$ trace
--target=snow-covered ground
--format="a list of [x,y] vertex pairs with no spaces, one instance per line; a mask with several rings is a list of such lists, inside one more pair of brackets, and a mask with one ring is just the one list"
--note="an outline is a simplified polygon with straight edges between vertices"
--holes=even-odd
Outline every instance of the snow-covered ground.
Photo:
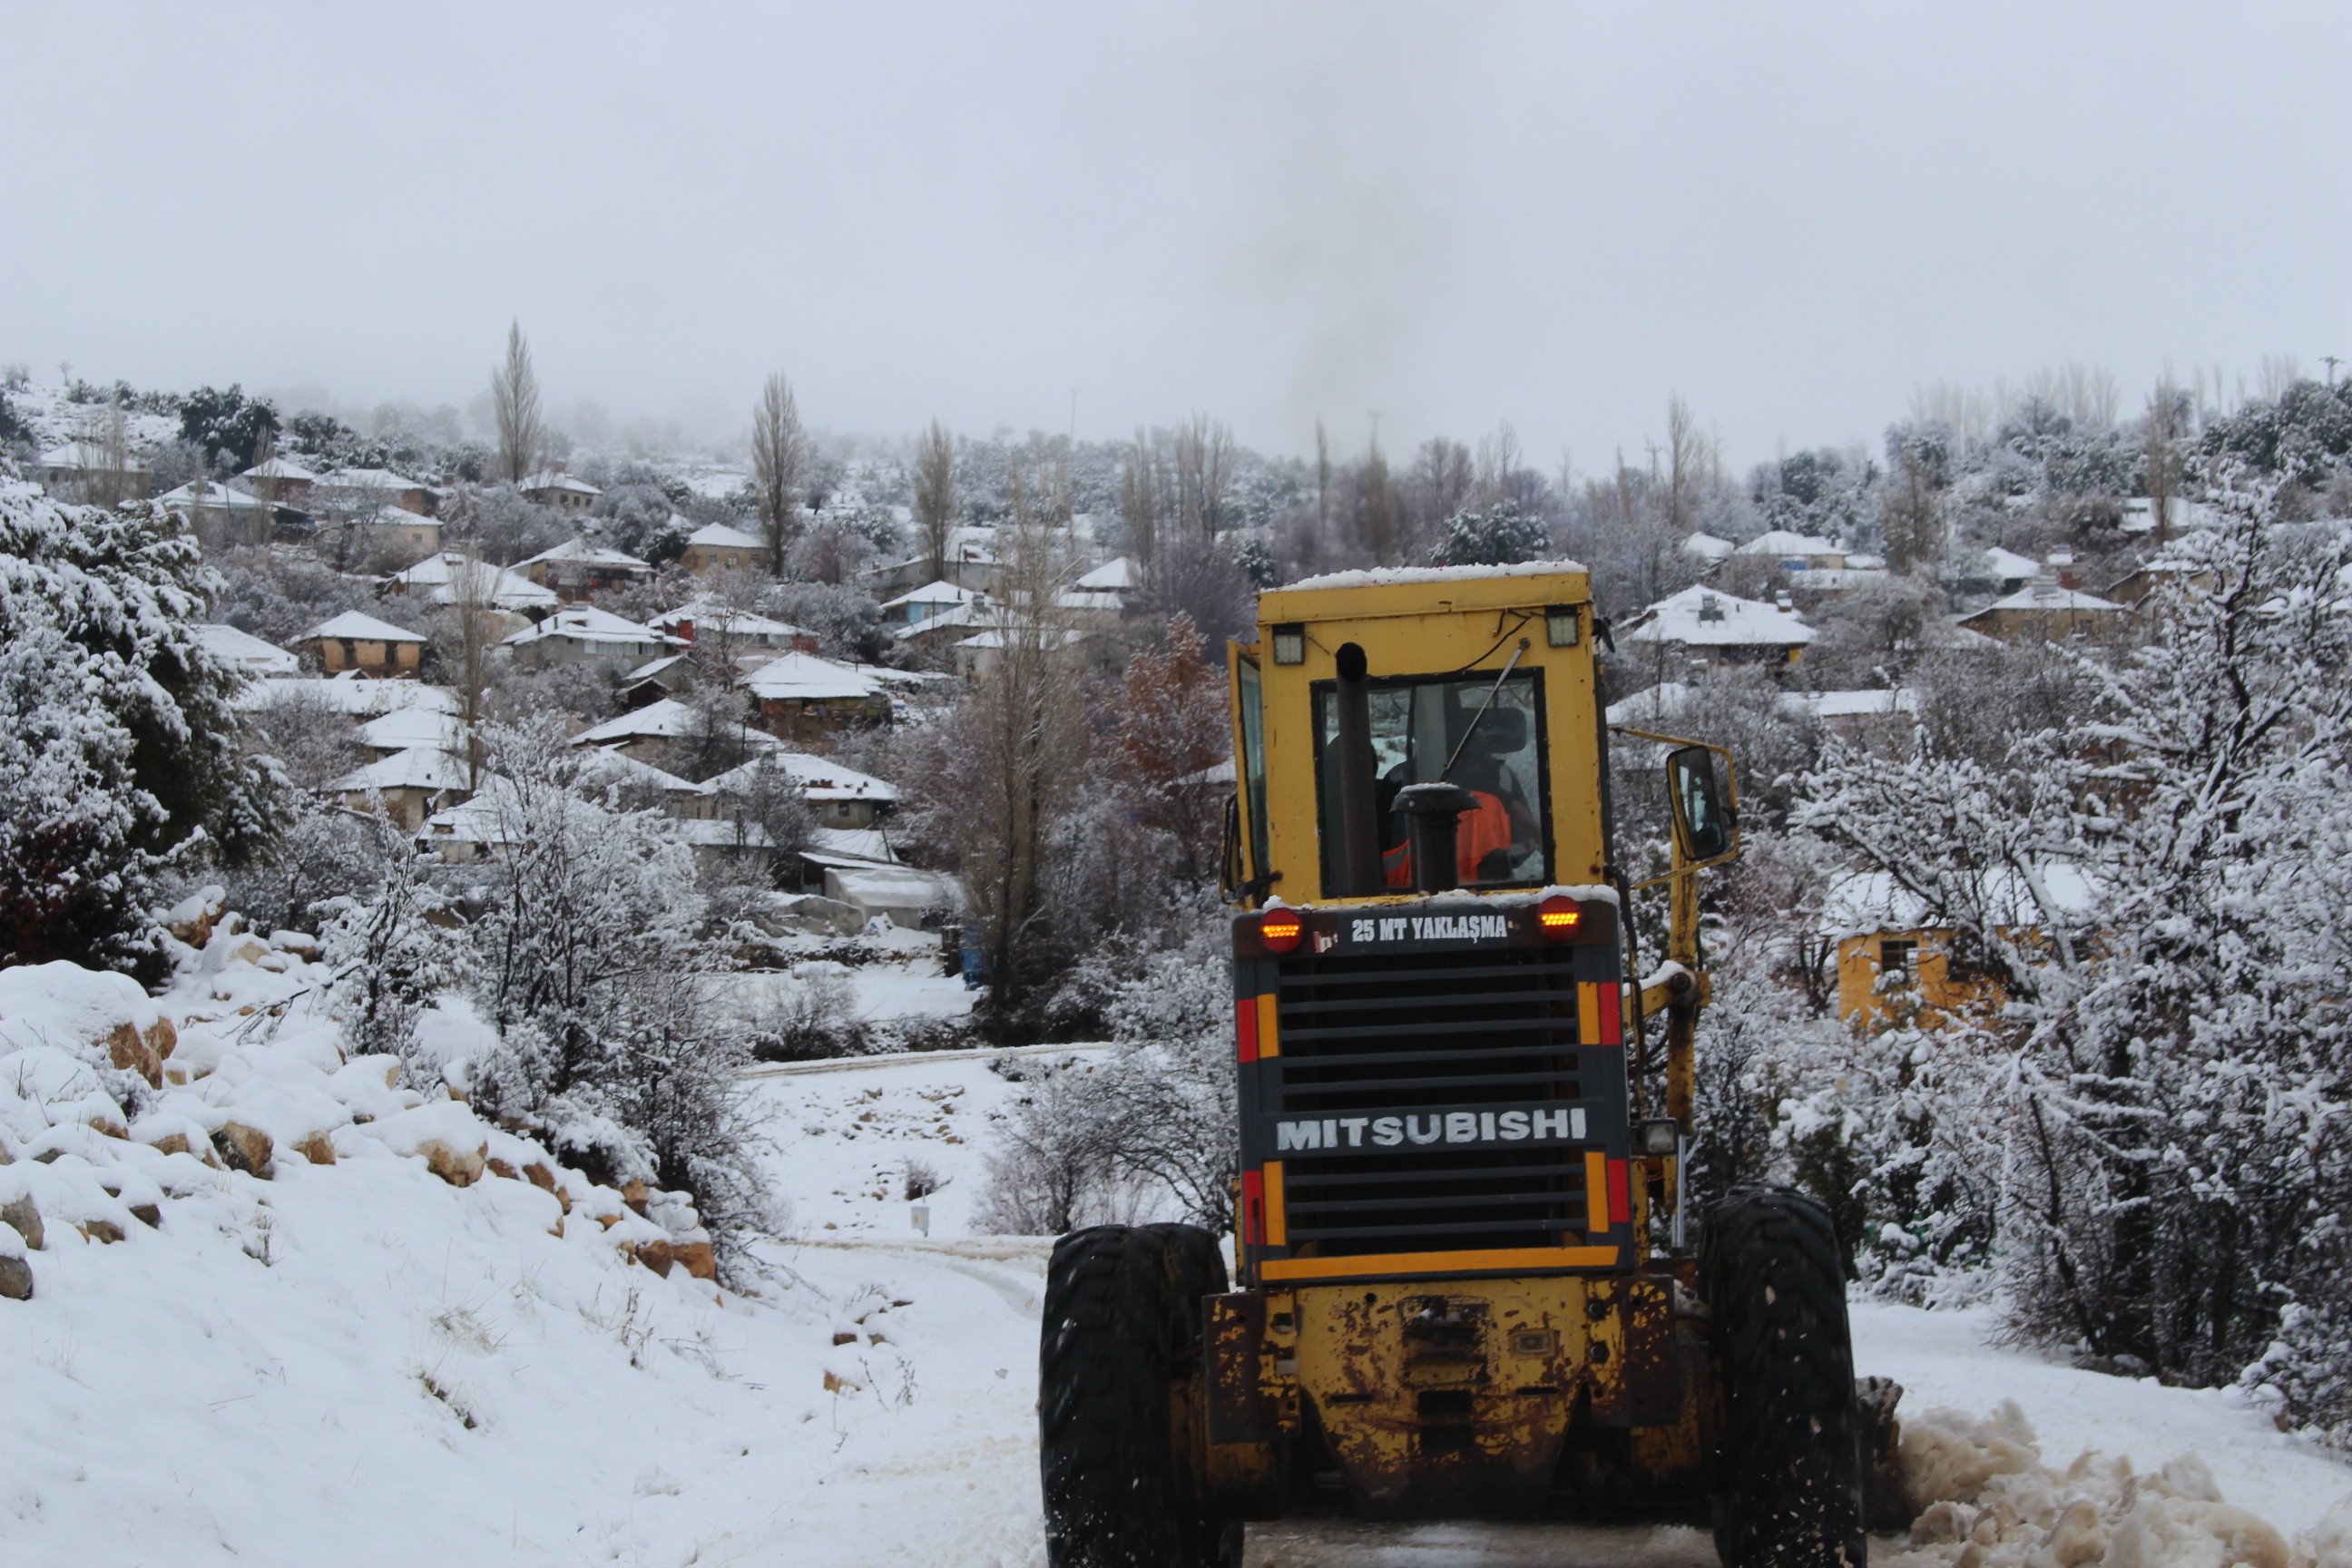
[[[772,1144],[765,1158],[791,1215],[755,1253],[757,1295],[723,1292],[674,1267],[666,1278],[625,1258],[615,1239],[650,1235],[641,1218],[593,1223],[612,1194],[564,1172],[572,1210],[530,1181],[493,1175],[457,1187],[404,1150],[391,1102],[365,1123],[335,1117],[376,1092],[352,1087],[304,994],[320,977],[298,954],[256,948],[212,954],[160,1002],[182,1041],[165,1065],[210,1066],[184,1089],[199,1134],[221,1114],[328,1122],[334,1163],[315,1163],[280,1142],[270,1180],[208,1166],[194,1152],[125,1154],[85,1124],[102,1116],[103,1070],[79,1082],[58,1063],[104,1006],[31,1008],[0,986],[1,1065],[53,1076],[7,1110],[0,1203],[21,1188],[52,1197],[31,1300],[0,1300],[0,1562],[10,1563],[770,1563],[783,1568],[883,1563],[1030,1568],[1044,1562],[1033,1440],[1037,1311],[1047,1242],[971,1235],[994,1116],[1019,1092],[983,1052],[761,1068],[750,1081]],[[2230,1397],[2085,1373],[1988,1343],[1987,1316],[1857,1305],[1858,1364],[1905,1383],[1906,1415],[1946,1405],[1978,1416],[2013,1398],[2041,1430],[2042,1458],[2060,1467],[2088,1444],[2152,1471],[2185,1451],[2200,1454],[2223,1495],[2294,1533],[2352,1488],[2352,1470],[2273,1430],[2263,1414]],[[1349,1563],[1504,1563],[1524,1542],[1511,1534],[1445,1526],[1345,1546]],[[1579,1554],[1629,1568],[1706,1563],[1703,1536],[1654,1531],[1588,1533]],[[2115,1568],[2288,1567],[2213,1550],[2108,1562]],[[910,1163],[929,1168],[929,1236],[917,1232],[906,1184]],[[1258,1563],[1317,1562],[1267,1531],[1252,1548]],[[75,1222],[114,1214],[123,1241],[88,1240]]]

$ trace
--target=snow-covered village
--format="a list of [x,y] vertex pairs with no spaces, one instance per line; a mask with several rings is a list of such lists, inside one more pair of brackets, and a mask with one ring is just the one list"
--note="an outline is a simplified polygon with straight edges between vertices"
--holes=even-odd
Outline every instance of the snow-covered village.
[[[2352,22],[2324,6],[2027,12],[1454,7],[915,5],[891,19],[798,5],[684,16],[420,6],[402,29],[223,2],[108,13],[0,5],[12,46],[0,300],[0,1563],[1048,1568],[2352,1568],[2352,131],[2338,80]],[[201,79],[207,173],[164,188]]]

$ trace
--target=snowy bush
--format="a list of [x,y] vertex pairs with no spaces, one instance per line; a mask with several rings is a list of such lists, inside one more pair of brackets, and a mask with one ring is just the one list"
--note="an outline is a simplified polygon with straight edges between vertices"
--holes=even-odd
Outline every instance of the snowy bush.
[[749,1052],[739,1032],[720,1026],[704,997],[706,960],[695,934],[704,912],[689,855],[657,811],[614,811],[593,801],[558,721],[489,729],[490,775],[473,805],[489,817],[500,848],[471,931],[477,995],[502,1038],[501,1049],[474,1068],[475,1093],[488,1110],[541,1127],[555,1146],[593,1173],[633,1175],[695,1193],[716,1239],[728,1246],[758,1220],[759,1187],[745,1150],[749,1133],[736,1077]]
[[394,1056],[414,1063],[417,1016],[438,994],[461,982],[467,956],[459,935],[447,917],[450,902],[432,883],[415,845],[398,823],[379,813],[356,825],[370,862],[362,889],[322,902],[321,951],[336,975],[331,996],[344,1021],[352,1049],[361,1054]]

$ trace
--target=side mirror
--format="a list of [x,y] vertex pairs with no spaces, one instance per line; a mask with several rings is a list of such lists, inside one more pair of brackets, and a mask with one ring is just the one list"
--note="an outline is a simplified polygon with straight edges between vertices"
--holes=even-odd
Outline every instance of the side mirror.
[[1725,855],[1730,847],[1732,824],[1717,778],[1715,753],[1705,746],[1682,746],[1669,754],[1666,763],[1668,789],[1676,840],[1685,858],[1694,862],[1712,860]]

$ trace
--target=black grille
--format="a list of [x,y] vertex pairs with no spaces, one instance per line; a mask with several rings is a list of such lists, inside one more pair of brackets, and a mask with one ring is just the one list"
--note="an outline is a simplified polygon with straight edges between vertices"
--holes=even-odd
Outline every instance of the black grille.
[[[1285,959],[1278,963],[1276,1081],[1272,1106],[1283,1115],[1339,1114],[1584,1099],[1572,949],[1501,951]],[[1512,1146],[1472,1151],[1404,1148],[1391,1153],[1286,1157],[1284,1187],[1288,1245],[1324,1256],[1559,1245],[1580,1241],[1587,1215],[1582,1150]]]

